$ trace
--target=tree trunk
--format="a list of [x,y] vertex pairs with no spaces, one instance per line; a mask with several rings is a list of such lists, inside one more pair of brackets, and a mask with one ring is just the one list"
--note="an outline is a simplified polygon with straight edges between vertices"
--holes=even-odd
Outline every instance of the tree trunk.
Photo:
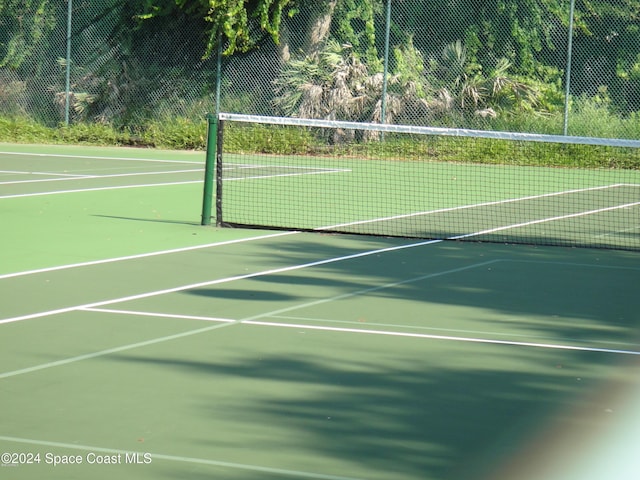
[[292,54],[302,53],[306,57],[316,56],[323,46],[325,41],[329,35],[332,21],[338,0],[330,0],[320,5],[307,3],[306,5],[300,8],[300,12],[292,18],[284,20],[281,25],[280,36],[279,55],[282,62],[285,63],[289,60]]

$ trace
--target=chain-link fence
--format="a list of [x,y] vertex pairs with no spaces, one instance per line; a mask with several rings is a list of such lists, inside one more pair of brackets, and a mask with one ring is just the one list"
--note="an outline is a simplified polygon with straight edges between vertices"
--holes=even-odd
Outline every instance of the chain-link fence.
[[220,57],[215,47],[211,56],[204,60],[205,45],[204,24],[188,12],[140,20],[134,7],[140,3],[121,0],[0,1],[0,116],[26,116],[48,125],[82,122],[103,122],[134,131],[150,119],[173,122],[177,118],[203,119],[211,111],[533,132],[629,138],[640,137],[640,0],[591,1],[577,0],[332,0],[293,3],[283,16],[278,43],[261,31],[257,20],[249,26],[255,47],[247,52]]

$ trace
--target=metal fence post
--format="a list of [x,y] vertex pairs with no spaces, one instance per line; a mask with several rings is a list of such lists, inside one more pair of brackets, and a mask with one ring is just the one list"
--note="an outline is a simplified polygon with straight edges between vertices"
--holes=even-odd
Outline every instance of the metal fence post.
[[573,34],[574,12],[575,0],[571,0],[570,6],[568,39],[567,50],[567,59],[565,77],[565,93],[564,116],[563,134],[568,136],[569,97],[570,95],[571,73],[572,47]]
[[386,123],[386,99],[387,93],[388,73],[389,51],[390,26],[391,14],[391,0],[387,0],[386,18],[385,35],[385,42],[384,65],[383,83],[381,105],[381,122],[382,124]]
[[70,79],[71,57],[71,37],[73,0],[67,0],[68,4],[67,19],[66,53],[66,61],[65,84],[65,116],[64,121],[65,125],[69,126],[70,108]]

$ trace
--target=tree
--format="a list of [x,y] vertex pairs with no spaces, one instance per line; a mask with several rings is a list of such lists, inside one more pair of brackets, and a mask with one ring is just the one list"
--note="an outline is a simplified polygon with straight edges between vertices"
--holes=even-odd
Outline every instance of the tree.
[[[315,54],[291,60],[284,65],[281,73],[275,81],[277,96],[274,103],[280,114],[297,117],[368,122],[380,122],[382,118],[382,109],[381,100],[383,89],[383,74],[371,68],[367,62],[362,60],[350,44],[342,44],[334,39],[329,39],[321,50]],[[386,122],[391,123],[402,118],[409,109],[415,110],[424,109],[426,103],[420,94],[422,84],[415,75],[402,71],[393,73],[388,80]],[[406,59],[410,54],[416,59],[416,52],[407,52],[403,49],[397,49],[396,55]]]
[[43,41],[55,26],[55,17],[48,0],[6,0],[0,2],[0,67],[9,67],[16,70],[41,46]]
[[616,0],[605,2],[597,2],[585,0],[577,0],[576,20],[578,28],[574,37],[574,72],[572,86],[572,93],[578,95],[584,94],[591,96],[604,93],[611,103],[613,108],[621,112],[630,112],[640,109],[640,0]]
[[510,61],[503,57],[497,60],[494,66],[483,66],[469,61],[466,49],[459,40],[444,47],[440,58],[430,58],[426,76],[430,111],[432,115],[446,116],[453,112],[463,116],[495,117],[498,113],[535,105],[538,93],[534,87],[512,75]]
[[[230,55],[238,51],[243,52],[253,47],[265,31],[278,44],[282,17],[285,11],[295,12],[296,0],[174,0],[143,0],[142,11],[137,17],[142,20],[158,17],[167,17],[179,12],[183,12],[205,21],[207,25],[204,58],[208,57],[214,50],[220,36],[226,45],[224,53]],[[257,32],[251,21],[256,20],[260,28]]]
[[392,42],[402,44],[410,36],[415,44],[426,56],[439,55],[444,47],[459,40],[463,42],[470,62],[489,64],[503,57],[507,58],[518,73],[531,74],[535,72],[541,52],[554,51],[566,43],[566,30],[569,15],[568,0],[415,0],[394,2],[392,13]]
[[308,118],[362,120],[372,100],[371,78],[366,64],[360,61],[354,54],[350,46],[341,45],[335,40],[330,40],[316,55],[308,55],[301,59],[293,59],[284,66],[281,75],[275,80],[277,96],[275,102],[283,114]]

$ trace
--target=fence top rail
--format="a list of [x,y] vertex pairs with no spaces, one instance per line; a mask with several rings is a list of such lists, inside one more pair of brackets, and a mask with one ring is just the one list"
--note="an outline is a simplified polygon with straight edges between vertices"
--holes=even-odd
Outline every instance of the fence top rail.
[[500,131],[491,131],[467,129],[371,123],[286,117],[239,114],[220,112],[217,119],[237,122],[306,127],[337,128],[352,130],[365,130],[381,132],[427,135],[437,135],[459,137],[470,137],[517,141],[603,146],[614,147],[640,148],[640,140],[622,139],[599,137],[569,136]]

